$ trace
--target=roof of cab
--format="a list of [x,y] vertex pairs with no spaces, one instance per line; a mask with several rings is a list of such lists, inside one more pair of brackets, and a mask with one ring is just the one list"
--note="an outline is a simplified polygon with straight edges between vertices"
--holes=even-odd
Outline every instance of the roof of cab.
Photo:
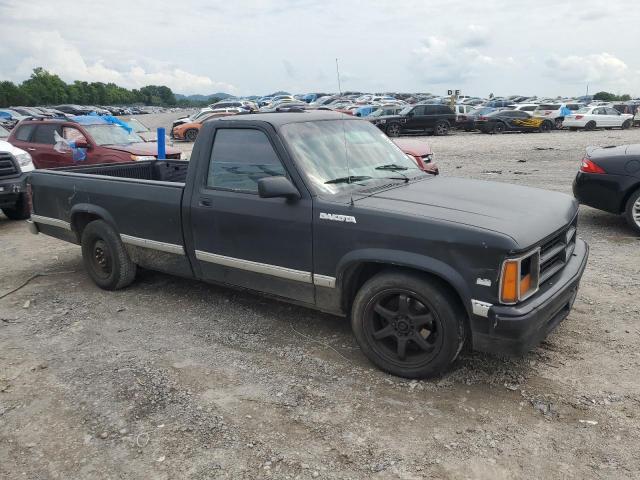
[[298,123],[314,121],[333,120],[341,119],[348,120],[355,120],[360,119],[349,115],[331,111],[300,111],[298,112],[259,113],[253,114],[242,114],[229,116],[213,120],[206,123],[221,122],[252,122],[252,121],[269,123],[274,126],[279,126],[292,123]]

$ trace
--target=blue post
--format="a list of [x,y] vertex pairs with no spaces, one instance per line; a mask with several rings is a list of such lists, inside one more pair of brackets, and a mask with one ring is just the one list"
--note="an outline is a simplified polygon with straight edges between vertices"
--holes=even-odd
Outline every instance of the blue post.
[[157,129],[157,137],[158,153],[157,157],[160,161],[166,159],[166,155],[165,132],[165,128],[161,127]]

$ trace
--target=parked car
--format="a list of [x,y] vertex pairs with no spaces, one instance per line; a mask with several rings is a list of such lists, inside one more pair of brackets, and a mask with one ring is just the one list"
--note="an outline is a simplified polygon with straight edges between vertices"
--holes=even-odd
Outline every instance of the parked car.
[[[76,116],[69,119],[55,119],[25,120],[19,123],[11,132],[8,141],[15,146],[29,152],[36,168],[54,168],[84,163],[90,164],[130,162],[134,160],[147,160],[157,158],[157,143],[147,143],[135,133],[129,132],[121,126],[110,122],[99,116]],[[166,158],[180,159],[180,151],[171,147],[166,147]],[[59,144],[55,135],[64,143],[73,143],[73,147]]]
[[153,131],[148,128],[145,124],[138,120],[134,118],[130,118],[124,120],[132,129],[134,133],[141,137],[145,142],[157,142],[157,131]]
[[626,220],[636,233],[640,235],[640,144],[606,147],[592,147],[588,149],[573,183],[573,193],[580,203],[601,210],[615,214],[621,214],[625,216]]
[[27,196],[27,174],[34,169],[31,157],[28,152],[14,146],[5,140],[0,140],[0,209],[9,219],[18,220],[29,218],[30,212],[29,198]]
[[368,115],[367,116],[367,120],[371,120],[373,118],[390,116],[391,115],[397,115],[406,107],[401,105],[384,105],[379,108]]
[[122,289],[134,281],[138,266],[259,292],[330,313],[351,316],[352,329],[364,355],[382,370],[404,377],[434,376],[446,370],[466,343],[480,351],[521,354],[539,343],[570,313],[587,260],[589,246],[576,236],[578,202],[561,193],[486,181],[427,175],[368,121],[328,112],[239,115],[205,123],[189,161],[136,162],[125,165],[69,167],[61,170],[37,170],[32,173],[32,230],[81,245],[86,272],[99,287],[109,290]]
[[0,110],[0,119],[2,119],[4,124],[11,129],[20,121],[25,119],[29,117],[22,114],[11,109],[4,108]]
[[0,139],[2,140],[6,140],[8,137],[10,133],[9,129],[5,128],[0,122]]
[[474,109],[474,107],[470,105],[462,104],[458,104],[454,106],[454,110],[456,115],[456,125],[455,123],[456,128],[464,128],[468,123],[468,117]]
[[185,123],[174,127],[171,133],[173,138],[180,140],[184,140],[194,142],[196,139],[203,123],[212,119],[236,114],[233,112],[215,112],[215,111],[199,118],[199,119],[189,123]]
[[533,112],[537,109],[538,105],[539,104],[522,103],[521,104],[517,104],[509,105],[507,108],[518,111],[524,111],[528,113],[533,115]]
[[392,140],[402,151],[413,159],[417,165],[419,169],[428,173],[437,174],[439,173],[438,167],[433,162],[433,152],[429,144],[424,141],[412,138],[394,138]]
[[478,116],[475,121],[475,125],[477,129],[484,133],[500,133],[512,131],[525,132],[545,132],[553,129],[554,125],[552,121],[548,119],[533,116],[523,111],[501,109],[482,116]]
[[563,122],[566,116],[571,112],[577,111],[585,105],[574,103],[556,103],[552,104],[546,103],[538,105],[536,109],[532,113],[533,116],[545,118],[550,120],[553,122],[554,128],[559,129],[563,127]]
[[411,133],[432,133],[435,135],[446,135],[455,123],[455,113],[447,105],[431,105],[419,104],[417,105],[410,105],[401,110],[397,115],[376,117],[371,120],[371,123],[387,133],[388,137],[396,137],[402,134]]
[[213,109],[209,108],[210,107],[205,107],[194,113],[188,116],[179,118],[173,122],[171,128],[171,132],[177,126],[186,123],[192,123],[200,118],[213,112]]
[[621,114],[616,108],[600,106],[591,106],[589,107],[584,107],[572,114],[565,117],[563,123],[563,127],[567,128],[574,131],[579,129],[592,130],[596,128],[618,128],[627,129],[633,125],[633,115],[629,114]]
[[53,107],[57,110],[62,112],[66,114],[75,115],[86,115],[92,111],[87,107],[78,105],[70,104],[64,104]]
[[476,107],[467,114],[465,121],[460,122],[457,124],[458,128],[468,132],[472,131],[476,129],[476,121],[479,117],[484,116],[488,114],[497,110],[496,108],[492,107]]

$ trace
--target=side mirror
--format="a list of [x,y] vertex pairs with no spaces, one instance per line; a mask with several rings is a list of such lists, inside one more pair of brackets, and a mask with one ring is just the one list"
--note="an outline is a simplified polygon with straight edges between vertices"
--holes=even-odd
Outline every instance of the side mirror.
[[281,197],[289,199],[298,199],[302,197],[299,192],[289,179],[283,176],[262,177],[258,182],[258,190],[260,198],[272,198]]

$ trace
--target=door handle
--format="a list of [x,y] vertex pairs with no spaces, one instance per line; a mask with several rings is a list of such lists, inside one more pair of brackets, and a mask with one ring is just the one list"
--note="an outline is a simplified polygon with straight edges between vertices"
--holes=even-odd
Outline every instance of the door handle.
[[212,206],[212,204],[211,199],[205,198],[201,198],[199,201],[199,206],[208,207]]
[[30,151],[36,151],[36,148],[30,147],[28,147],[27,150]]

